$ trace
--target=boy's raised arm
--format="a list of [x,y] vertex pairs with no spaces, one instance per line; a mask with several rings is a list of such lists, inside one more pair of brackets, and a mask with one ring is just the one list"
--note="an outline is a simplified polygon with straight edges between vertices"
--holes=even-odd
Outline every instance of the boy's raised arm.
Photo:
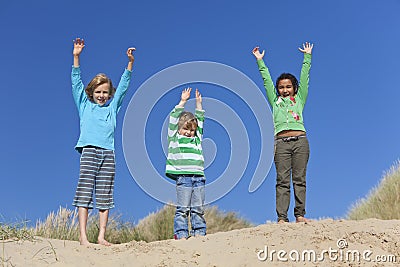
[[116,106],[118,112],[122,104],[122,102],[125,96],[129,86],[131,78],[132,71],[134,60],[133,51],[137,50],[135,49],[137,48],[131,47],[127,49],[126,54],[128,57],[128,61],[129,59],[127,66],[122,75],[116,91],[113,97],[114,97],[113,103],[111,104]]
[[129,47],[127,51],[127,55],[129,60],[127,67],[128,70],[131,71],[132,71],[134,61],[134,57],[132,52],[136,50],[137,49],[133,47]]
[[202,110],[202,97],[200,93],[196,87],[195,95],[196,93],[196,110]]
[[195,115],[197,119],[198,122],[198,126],[196,130],[198,138],[199,136],[202,141],[203,137],[203,133],[204,115],[204,111],[202,107],[202,97],[197,88],[196,90],[196,106]]
[[84,43],[84,39],[77,38],[72,42],[74,42],[73,57],[74,61],[73,59],[74,68],[75,66],[76,68],[80,66],[79,56],[83,49],[85,45]]

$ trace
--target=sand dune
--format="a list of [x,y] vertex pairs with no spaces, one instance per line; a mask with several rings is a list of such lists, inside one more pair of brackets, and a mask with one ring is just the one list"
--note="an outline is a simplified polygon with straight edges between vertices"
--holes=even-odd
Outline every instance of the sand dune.
[[106,247],[97,245],[88,248],[80,246],[77,242],[38,238],[35,242],[26,241],[22,242],[9,241],[1,244],[0,257],[3,261],[3,266],[399,266],[400,260],[400,220],[380,220],[372,219],[360,221],[336,220],[326,219],[306,224],[289,223],[284,225],[272,224],[266,224],[251,228],[211,234],[205,237],[191,238],[187,240],[170,240],[147,243],[143,242],[133,242]]

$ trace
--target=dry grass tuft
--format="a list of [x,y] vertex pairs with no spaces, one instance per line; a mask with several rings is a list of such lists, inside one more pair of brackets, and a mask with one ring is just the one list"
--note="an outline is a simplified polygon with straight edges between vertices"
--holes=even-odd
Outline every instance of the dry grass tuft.
[[[163,208],[156,212],[149,215],[140,221],[139,222],[136,227],[136,231],[138,235],[138,240],[142,240],[149,242],[159,240],[164,240],[173,238],[173,223],[175,211],[175,207],[172,205],[165,205]],[[245,228],[253,226],[250,222],[241,218],[234,212],[222,212],[215,206],[205,207],[205,218],[207,226],[207,233],[209,234],[237,229]],[[190,228],[190,217],[189,219],[189,230]]]
[[373,218],[388,220],[395,219],[400,219],[400,161],[397,161],[384,175],[379,184],[371,190],[367,197],[356,202],[351,208],[347,216],[349,219],[358,220]]
[[21,223],[5,224],[0,222],[0,241],[15,240],[17,241],[22,240],[34,240],[34,231],[31,229],[27,227],[25,222]]
[[[66,208],[60,207],[56,213],[52,212],[48,215],[45,221],[38,221],[34,230],[35,235],[50,238],[65,240],[70,240],[79,241],[79,226],[77,209],[73,210],[70,210]],[[106,239],[112,243],[125,243],[134,240],[133,225],[127,222],[122,222],[119,215],[110,215],[108,222],[106,235]],[[96,244],[99,230],[99,217],[98,213],[90,212],[87,225],[87,233],[89,241]]]
[[[144,218],[136,225],[130,222],[123,222],[121,216],[111,215],[108,222],[106,235],[106,239],[112,243],[126,243],[133,240],[150,242],[160,240],[164,240],[173,238],[173,223],[175,211],[175,207],[171,205],[166,205],[156,212],[150,214]],[[60,207],[56,213],[52,212],[48,215],[45,221],[37,221],[33,234],[44,237],[65,240],[79,240],[79,228],[77,211]],[[240,218],[233,212],[220,212],[216,206],[206,208],[205,213],[205,217],[207,224],[207,232],[210,233],[233,230],[253,226],[250,222]],[[87,227],[88,241],[96,243],[99,229],[98,224],[99,219],[98,214],[90,213]]]

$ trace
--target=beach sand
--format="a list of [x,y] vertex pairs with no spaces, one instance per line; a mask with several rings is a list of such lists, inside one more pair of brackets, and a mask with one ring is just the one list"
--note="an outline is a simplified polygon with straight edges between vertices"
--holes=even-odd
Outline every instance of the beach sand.
[[8,241],[0,243],[0,266],[175,266],[399,266],[400,260],[400,220],[383,220],[371,219],[358,221],[323,219],[306,224],[302,223],[288,223],[281,225],[274,223],[265,224],[250,228],[210,234],[204,237],[193,237],[186,240],[167,240],[148,243],[133,241],[129,243],[113,245],[109,247],[94,245],[87,247],[81,246],[78,242],[49,239],[38,237],[36,241]]

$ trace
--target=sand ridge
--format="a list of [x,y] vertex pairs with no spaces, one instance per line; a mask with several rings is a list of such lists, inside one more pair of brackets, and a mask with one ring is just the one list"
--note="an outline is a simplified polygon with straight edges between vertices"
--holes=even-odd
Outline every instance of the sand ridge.
[[190,238],[186,240],[167,240],[147,243],[134,241],[123,244],[118,244],[108,247],[93,244],[90,248],[80,246],[78,242],[39,238],[35,242],[28,241],[18,242],[14,241],[2,242],[0,246],[0,257],[3,261],[3,266],[397,266],[400,262],[400,220],[383,220],[371,219],[358,221],[325,219],[312,222],[308,224],[300,223],[289,223],[282,225],[274,223],[265,224],[250,228],[212,234],[202,237]]

